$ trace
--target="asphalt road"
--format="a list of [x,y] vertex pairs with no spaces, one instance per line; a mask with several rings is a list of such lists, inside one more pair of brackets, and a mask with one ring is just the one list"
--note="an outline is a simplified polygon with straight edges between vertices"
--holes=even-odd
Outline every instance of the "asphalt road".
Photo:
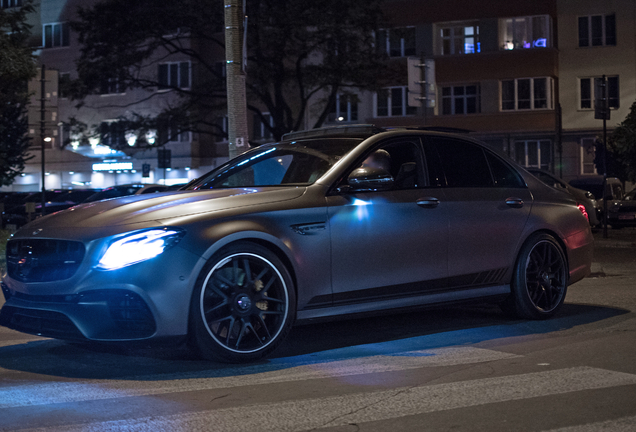
[[118,350],[84,346],[24,335],[0,327],[0,430],[93,431],[296,431],[319,429],[327,431],[636,431],[636,229],[613,231],[609,239],[598,237],[593,275],[570,287],[565,305],[557,319],[538,322],[511,320],[493,306],[469,306],[297,327],[272,359],[254,365],[233,366],[208,363],[192,357],[184,348],[163,346]]

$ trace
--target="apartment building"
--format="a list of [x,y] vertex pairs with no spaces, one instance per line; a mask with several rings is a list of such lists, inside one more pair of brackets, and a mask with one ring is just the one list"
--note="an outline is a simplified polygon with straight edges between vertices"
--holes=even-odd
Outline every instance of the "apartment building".
[[[557,10],[555,1],[516,2],[496,0],[492,1],[401,1],[390,1],[391,22],[394,26],[386,31],[387,36],[381,35],[379,43],[394,61],[402,64],[404,73],[400,81],[385,91],[366,96],[365,105],[372,108],[364,120],[379,125],[421,126],[465,130],[488,143],[493,148],[509,155],[525,166],[536,166],[549,170],[555,169],[558,93],[558,49],[556,28]],[[426,66],[424,89],[414,96],[413,76],[408,74],[408,57],[419,59],[418,64]],[[417,97],[426,97],[421,107],[412,106]],[[411,106],[409,101],[409,84],[411,88]]]
[[[366,122],[386,126],[421,126],[464,130],[488,143],[492,148],[505,153],[526,167],[538,167],[555,173],[567,180],[596,174],[594,163],[594,141],[601,137],[602,121],[594,119],[594,79],[607,75],[612,119],[608,123],[609,132],[624,119],[636,97],[635,3],[630,0],[607,1],[549,0],[531,2],[495,1],[469,1],[395,0],[388,3],[392,26],[377,36],[378,47],[389,55],[394,63],[401,65],[403,73],[392,86],[373,94],[360,94],[354,107],[348,95],[333,114],[336,121]],[[412,62],[425,67],[426,73],[420,76],[407,73]],[[413,81],[425,81],[421,89]]]
[[[182,132],[168,131],[171,140],[161,148],[171,152],[170,166],[166,169],[159,166],[157,149],[147,150],[134,144],[140,137],[133,134],[125,134],[118,126],[118,119],[131,113],[148,116],[155,115],[176,100],[169,87],[189,88],[197,77],[197,68],[187,56],[159,53],[141,72],[160,84],[152,90],[123,88],[115,79],[104,82],[98,94],[87,97],[81,107],[64,92],[65,84],[77,77],[76,63],[81,47],[76,34],[71,29],[69,23],[78,19],[78,7],[88,8],[98,0],[40,0],[35,2],[35,11],[30,18],[33,29],[33,44],[40,64],[48,71],[46,84],[47,112],[45,147],[46,189],[88,187],[97,188],[129,183],[184,183],[206,172],[227,159],[227,143],[217,143],[213,137],[188,131]],[[24,172],[8,190],[37,190],[41,187],[40,126],[37,121],[30,125],[33,138],[34,158],[29,161]],[[73,135],[68,127],[72,117],[98,132],[87,140]],[[32,119],[39,119],[39,97],[32,97]],[[142,138],[152,144],[158,137],[158,131],[151,131]],[[116,151],[111,148],[116,141],[129,144],[125,151]],[[7,8],[21,5],[21,0],[4,0]],[[31,86],[39,91],[39,75]]]
[[563,175],[568,179],[596,174],[594,163],[594,144],[597,139],[602,139],[602,120],[594,119],[595,87],[595,81],[605,75],[607,80],[610,111],[610,120],[606,121],[609,132],[626,117],[631,106],[636,100],[636,3],[632,0],[609,0],[605,1],[583,0],[558,0],[559,74],[560,89],[559,96],[562,109],[563,139]]

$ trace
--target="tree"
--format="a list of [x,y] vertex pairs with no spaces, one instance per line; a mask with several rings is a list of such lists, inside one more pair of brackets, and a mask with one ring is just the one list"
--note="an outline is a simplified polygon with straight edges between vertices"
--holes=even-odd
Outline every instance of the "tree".
[[28,130],[27,107],[29,97],[27,89],[29,80],[36,75],[36,68],[32,52],[27,43],[30,36],[30,26],[26,23],[27,14],[33,12],[31,1],[24,1],[23,7],[0,10],[0,186],[12,184],[14,178],[23,171],[25,163],[29,159],[27,152],[30,141],[27,135]]
[[608,139],[608,160],[614,160],[613,167],[608,166],[608,175],[614,175],[619,177],[623,181],[627,180],[632,182],[636,182],[636,103],[634,101],[627,116],[614,130]]
[[[247,0],[249,18],[248,33],[248,98],[264,107],[274,121],[270,130],[276,140],[287,132],[301,129],[308,110],[313,109],[312,117],[318,118],[312,127],[321,127],[336,102],[338,93],[350,93],[356,90],[377,90],[390,78],[392,72],[388,66],[385,55],[375,48],[373,36],[383,23],[382,11],[378,0],[361,1],[357,0],[320,0],[312,1],[290,0]],[[248,107],[259,116],[264,124],[269,124],[258,105],[253,104]],[[312,105],[316,97],[320,98],[316,105]]]
[[[160,99],[164,105],[158,114],[149,114],[127,107],[130,114],[119,119],[126,129],[136,131],[141,137],[146,130],[191,131],[221,135],[222,130],[218,121],[225,109],[226,89],[223,73],[224,48],[223,33],[223,2],[219,0],[184,0],[180,2],[157,2],[153,0],[105,0],[89,8],[79,9],[79,20],[71,26],[78,33],[82,48],[77,64],[79,77],[70,87],[72,96],[82,104],[87,96],[99,93],[104,83],[113,82],[130,89],[142,89],[148,91],[140,101]],[[247,77],[248,109],[262,120],[276,140],[284,133],[302,128],[309,109],[317,120],[313,127],[322,125],[334,104],[338,93],[378,88],[383,71],[387,71],[384,57],[377,53],[373,45],[373,31],[381,25],[382,15],[378,0],[361,1],[355,0],[245,0],[248,18],[247,41]],[[190,86],[184,87],[157,72],[158,64],[178,58],[191,60],[193,78]],[[169,134],[161,134],[155,145],[160,145],[171,138]],[[164,88],[172,94],[168,98],[156,88]],[[269,113],[272,123],[264,113]]]

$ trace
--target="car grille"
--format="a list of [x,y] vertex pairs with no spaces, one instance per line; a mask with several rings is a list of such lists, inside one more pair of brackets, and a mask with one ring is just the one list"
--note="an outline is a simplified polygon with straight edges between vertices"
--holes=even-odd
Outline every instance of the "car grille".
[[21,282],[49,282],[67,279],[73,276],[82,262],[85,252],[84,244],[78,242],[61,240],[41,239],[17,239],[8,241],[6,250],[7,260],[7,272],[10,277]]

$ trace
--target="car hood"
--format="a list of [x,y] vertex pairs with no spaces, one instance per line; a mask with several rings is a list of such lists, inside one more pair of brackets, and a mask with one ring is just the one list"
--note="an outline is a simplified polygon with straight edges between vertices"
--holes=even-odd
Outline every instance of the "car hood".
[[165,220],[173,218],[237,208],[290,200],[300,197],[304,192],[306,188],[296,187],[287,187],[283,188],[256,188],[224,189],[204,191],[183,191],[132,196],[82,204],[37,220],[28,225],[29,229],[38,228],[65,227],[88,228],[135,224]]

